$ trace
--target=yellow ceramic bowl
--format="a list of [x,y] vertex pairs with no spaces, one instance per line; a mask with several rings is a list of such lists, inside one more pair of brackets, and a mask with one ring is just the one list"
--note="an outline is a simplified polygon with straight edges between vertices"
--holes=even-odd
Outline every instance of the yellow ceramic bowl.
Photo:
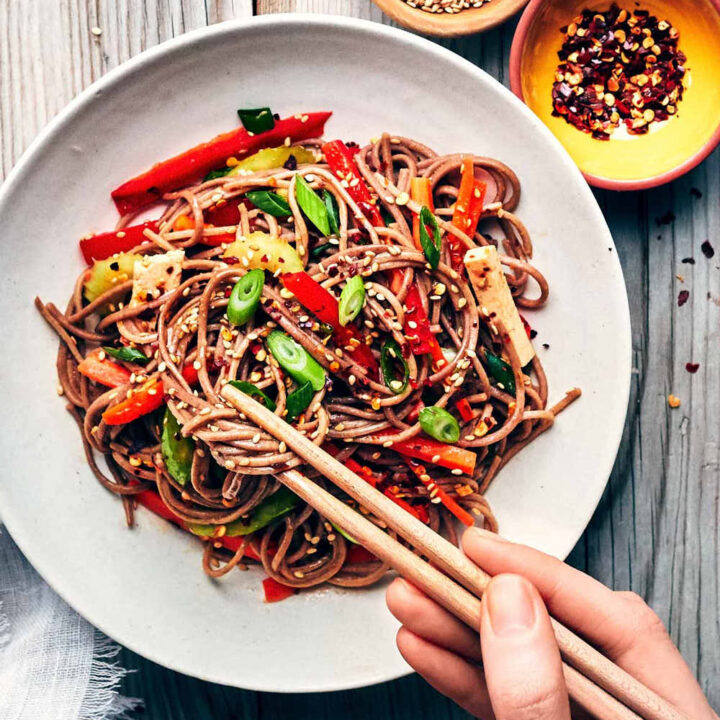
[[[659,18],[669,20],[680,32],[678,48],[687,56],[684,96],[678,105],[677,115],[662,123],[654,123],[646,135],[616,134],[608,141],[597,140],[566,122],[562,117],[552,117],[551,91],[563,37],[560,28],[569,24],[582,9],[607,10],[613,0],[531,0],[520,21],[513,41],[510,63],[511,89],[537,114],[570,153],[590,184],[616,190],[633,190],[659,185],[682,175],[703,160],[720,141],[720,0],[639,0],[639,6]],[[618,6],[631,10],[639,7],[635,0],[617,0]]]

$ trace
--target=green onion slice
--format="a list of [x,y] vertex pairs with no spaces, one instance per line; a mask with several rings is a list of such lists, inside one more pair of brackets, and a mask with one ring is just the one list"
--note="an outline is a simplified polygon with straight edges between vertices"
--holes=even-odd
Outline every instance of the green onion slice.
[[489,373],[509,394],[514,394],[516,390],[515,380],[512,368],[507,362],[498,356],[488,351],[484,351],[485,358]]
[[310,404],[315,392],[310,382],[306,382],[288,395],[286,405],[288,414],[284,417],[287,422],[292,422],[304,412]]
[[229,320],[233,325],[238,326],[248,322],[255,314],[262,294],[265,278],[264,269],[253,269],[240,278],[234,286],[230,295],[226,311]]
[[[384,344],[381,350],[380,366],[385,384],[396,394],[400,394],[404,392],[407,387],[409,379],[409,370],[399,345],[394,339],[389,339]],[[402,379],[396,378],[396,368],[399,367],[402,373]]]
[[245,109],[238,109],[237,113],[243,126],[246,130],[255,134],[264,132],[273,128],[275,124],[272,112],[268,106],[263,108]]
[[276,407],[276,403],[271,399],[261,390],[248,381],[234,380],[229,382],[229,384],[234,387],[265,405],[266,408],[271,411],[275,411]]
[[139,350],[136,348],[124,346],[118,348],[102,346],[103,351],[108,355],[122,361],[127,362],[141,364],[147,363],[150,359]]
[[328,249],[333,246],[329,243],[324,243],[316,246],[311,250],[310,255],[311,259],[316,260],[320,258],[324,253]]
[[323,202],[327,211],[330,228],[333,234],[338,234],[340,226],[339,210],[334,194],[324,188],[322,195]]
[[346,284],[342,291],[339,302],[338,312],[340,325],[345,326],[356,318],[361,311],[365,302],[365,298],[366,294],[363,280],[360,275],[355,275]]
[[184,438],[181,434],[181,427],[174,415],[166,408],[162,423],[161,446],[161,452],[167,473],[177,482],[183,486],[190,480],[193,456],[196,444],[192,438]]
[[[420,213],[420,240],[423,251],[431,267],[434,269],[438,267],[440,258],[441,241],[440,230],[436,219],[432,212],[425,206],[423,206]],[[432,231],[432,238],[428,232],[428,225]]]
[[278,363],[300,386],[309,382],[316,392],[322,389],[325,385],[326,373],[324,369],[301,345],[288,335],[278,330],[273,330],[266,339],[268,348]]
[[436,440],[446,443],[455,443],[459,440],[460,434],[460,427],[458,421],[449,412],[442,408],[434,406],[422,408],[419,414],[419,423],[424,432]]
[[246,193],[246,197],[251,203],[264,212],[275,217],[286,217],[290,215],[292,211],[286,200],[280,194],[270,191],[262,190],[251,191]]
[[328,211],[322,199],[315,193],[302,175],[297,174],[295,188],[297,202],[303,212],[312,223],[319,230],[322,235],[326,237],[331,234],[330,224],[328,216]]

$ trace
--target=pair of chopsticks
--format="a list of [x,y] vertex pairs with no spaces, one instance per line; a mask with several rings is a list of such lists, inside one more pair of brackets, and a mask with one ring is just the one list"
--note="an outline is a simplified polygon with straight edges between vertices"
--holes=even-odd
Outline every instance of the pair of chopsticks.
[[[491,578],[464,555],[462,551],[394,503],[278,416],[236,388],[226,383],[220,393],[225,400],[246,417],[292,449],[297,455],[381,520],[419,551],[426,561],[323,488],[297,470],[280,471],[275,475],[280,481],[327,519],[341,527],[379,558],[470,627],[479,632],[480,618],[480,598]],[[611,661],[553,618],[552,624],[563,659],[563,672],[570,697],[582,708],[600,720],[688,720],[676,708]]]

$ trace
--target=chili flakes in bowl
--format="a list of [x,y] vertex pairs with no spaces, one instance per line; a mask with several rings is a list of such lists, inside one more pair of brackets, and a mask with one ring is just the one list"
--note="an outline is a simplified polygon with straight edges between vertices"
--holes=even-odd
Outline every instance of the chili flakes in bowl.
[[661,20],[642,9],[628,11],[614,4],[605,12],[585,9],[560,31],[566,36],[558,55],[560,60],[552,89],[553,115],[564,117],[567,122],[598,139],[608,140],[613,132],[622,125],[632,134],[646,134],[652,124],[666,120],[677,112],[677,106],[682,98],[686,57],[678,47],[679,31],[667,20]]

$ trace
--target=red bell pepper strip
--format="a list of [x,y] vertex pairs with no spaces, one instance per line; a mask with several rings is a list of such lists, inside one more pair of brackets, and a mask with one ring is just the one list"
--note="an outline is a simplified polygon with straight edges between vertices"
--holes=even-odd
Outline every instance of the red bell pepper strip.
[[359,172],[354,157],[354,153],[340,140],[334,140],[323,144],[322,151],[331,171],[339,180],[347,183],[346,189],[351,198],[356,202],[364,214],[374,227],[384,227],[384,222],[381,214],[364,179]]
[[98,348],[90,353],[83,361],[78,364],[78,371],[90,379],[103,385],[110,387],[115,387],[126,384],[130,382],[131,373],[123,366],[108,359],[102,349]]
[[177,189],[200,179],[210,171],[224,165],[229,157],[241,158],[254,153],[263,148],[281,145],[289,138],[291,143],[321,136],[324,130],[324,126],[331,113],[319,112],[293,116],[277,121],[273,128],[254,136],[242,127],[217,136],[211,140],[155,165],[147,171],[116,188],[111,194],[118,210],[122,214],[134,211],[161,198],[164,193]]
[[377,361],[356,325],[351,323],[345,326],[340,325],[339,318],[339,304],[337,299],[326,289],[305,272],[285,273],[281,278],[286,289],[293,293],[299,302],[320,320],[333,328],[333,340],[338,347],[354,349],[348,351],[356,362],[365,367],[376,377],[379,370]]
[[[482,181],[476,180],[474,176],[474,165],[472,156],[463,157],[461,172],[461,181],[453,213],[452,224],[471,238],[474,236],[478,221],[483,209],[487,185]],[[462,272],[464,264],[465,247],[459,239],[452,235],[448,237],[449,251],[452,267],[458,272]]]
[[[102,416],[105,423],[109,425],[115,425],[126,424],[161,407],[165,401],[164,385],[160,379],[150,379],[136,390],[132,391],[130,396],[119,403],[110,407],[103,412]],[[182,374],[187,383],[192,385],[198,382],[198,373],[191,364],[183,368]]]
[[420,480],[430,493],[432,497],[438,497],[443,505],[461,522],[465,525],[469,527],[474,525],[474,518],[465,510],[437,484],[427,475],[425,467],[414,460],[406,460],[407,464]]
[[[145,490],[133,496],[137,503],[162,518],[186,530],[187,526],[185,522],[172,511],[164,502],[159,494],[153,490]],[[232,537],[224,536],[219,538],[214,538],[214,542],[221,542],[224,547],[232,552],[236,552],[240,545],[247,538],[239,537]],[[259,556],[252,548],[249,544],[245,544],[244,556],[254,560],[260,560]]]
[[378,558],[364,547],[360,545],[353,545],[347,549],[346,562],[351,565],[354,564],[360,564],[373,562],[377,562]]
[[148,239],[144,236],[144,232],[147,228],[157,233],[160,224],[156,221],[149,221],[138,225],[129,226],[118,230],[93,235],[80,240],[80,249],[87,264],[91,265],[94,260],[103,260],[117,253],[127,252]]
[[[407,338],[414,355],[430,354],[437,368],[441,368],[445,365],[446,361],[438,342],[430,327],[429,320],[422,304],[417,286],[413,284],[409,289],[404,302],[406,310],[404,321],[404,333]],[[410,327],[409,322],[415,323],[416,327]]]
[[297,589],[283,584],[270,577],[266,577],[262,582],[265,602],[268,603],[278,602],[286,599],[297,593]]
[[454,403],[464,423],[470,422],[478,416],[479,412],[472,409],[472,407],[467,399],[468,398],[463,398]]
[[[392,449],[405,456],[450,469],[459,469],[465,474],[472,475],[478,457],[474,452],[458,446],[442,443],[433,439],[418,435],[408,440],[393,442]],[[383,432],[383,436],[395,434],[400,431],[389,430]]]

